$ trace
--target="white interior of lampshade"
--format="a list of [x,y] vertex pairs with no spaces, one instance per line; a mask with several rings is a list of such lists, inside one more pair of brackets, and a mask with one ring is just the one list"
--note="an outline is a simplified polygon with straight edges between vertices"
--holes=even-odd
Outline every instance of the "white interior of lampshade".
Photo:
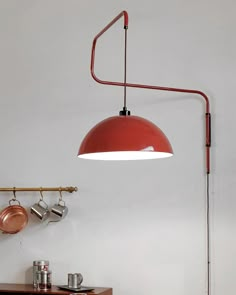
[[173,156],[173,154],[171,153],[161,152],[157,152],[137,151],[119,151],[115,152],[108,152],[92,153],[82,154],[77,156],[84,159],[99,160],[139,160],[156,159],[165,158]]

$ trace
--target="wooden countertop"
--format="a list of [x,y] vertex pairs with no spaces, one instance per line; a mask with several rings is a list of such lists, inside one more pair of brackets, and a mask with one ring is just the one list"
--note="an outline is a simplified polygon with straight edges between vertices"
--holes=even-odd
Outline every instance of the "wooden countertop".
[[[0,293],[14,293],[42,294],[42,293],[47,294],[67,295],[75,293],[71,291],[62,290],[55,286],[52,286],[52,288],[47,290],[40,290],[33,288],[33,284],[14,284],[0,283]],[[112,288],[94,287],[94,291],[84,292],[80,292],[82,293],[77,292],[76,294],[101,295],[112,295]]]

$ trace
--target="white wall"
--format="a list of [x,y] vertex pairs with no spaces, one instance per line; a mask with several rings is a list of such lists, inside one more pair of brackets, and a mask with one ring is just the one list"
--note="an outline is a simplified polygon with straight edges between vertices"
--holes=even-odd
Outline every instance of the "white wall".
[[[128,47],[128,81],[167,86],[201,89],[209,95],[211,101],[213,135],[211,186],[210,190],[212,237],[212,295],[235,294],[236,283],[235,192],[235,118],[236,30],[235,1],[229,0],[183,0],[163,1],[55,0],[46,1],[26,0],[0,0],[0,126],[1,134],[0,157],[1,169],[0,186],[79,186],[79,193],[64,195],[70,214],[60,223],[48,225],[40,224],[31,218],[29,224],[25,230],[15,235],[0,235],[0,257],[1,261],[0,282],[31,283],[30,268],[34,259],[50,259],[54,284],[66,284],[68,272],[82,272],[85,285],[114,287],[114,295],[132,294],[193,295],[205,294],[206,285],[205,212],[204,121],[204,104],[200,97],[189,95],[144,90],[128,89],[128,105],[133,113],[150,119],[162,128],[172,143],[175,153],[174,157],[166,160],[109,163],[80,160],[76,157],[78,148],[84,135],[97,122],[109,116],[116,115],[122,106],[123,89],[96,84],[89,74],[90,52],[93,37],[124,8],[128,11],[130,17]],[[123,25],[121,21],[98,42],[96,67],[98,76],[105,79],[122,79],[123,67]],[[28,208],[39,199],[39,193],[18,193],[22,205]],[[0,206],[4,209],[12,195],[1,192]],[[57,201],[57,195],[48,193],[44,197],[51,206]]]

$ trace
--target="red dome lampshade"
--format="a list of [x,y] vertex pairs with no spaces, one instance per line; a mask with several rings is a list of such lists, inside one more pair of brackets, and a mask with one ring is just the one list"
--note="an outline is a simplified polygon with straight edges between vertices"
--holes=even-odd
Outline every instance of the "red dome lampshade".
[[87,159],[106,160],[128,160],[149,159],[169,157],[173,155],[172,147],[164,133],[153,123],[141,117],[135,116],[113,116],[102,121],[92,128],[83,140],[78,153],[79,157]]

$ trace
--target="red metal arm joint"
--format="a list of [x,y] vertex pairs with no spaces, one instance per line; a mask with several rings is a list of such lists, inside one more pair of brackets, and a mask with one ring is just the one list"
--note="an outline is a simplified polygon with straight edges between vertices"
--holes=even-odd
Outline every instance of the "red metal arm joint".
[[128,22],[129,18],[128,17],[128,13],[125,11],[123,11],[124,19],[124,27],[128,28]]
[[111,81],[107,81],[99,79],[95,74],[94,70],[95,56],[95,51],[97,39],[103,34],[116,22],[124,15],[124,28],[127,29],[128,27],[128,14],[126,11],[122,11],[119,15],[112,20],[101,32],[96,35],[93,41],[92,49],[91,54],[91,63],[90,68],[91,74],[94,80],[99,83],[102,84],[115,86],[139,88],[156,90],[174,92],[187,93],[200,95],[204,99],[205,103],[206,123],[205,122],[206,150],[206,173],[209,174],[210,172],[210,156],[211,136],[211,125],[210,106],[209,99],[207,95],[203,92],[198,90],[179,88],[168,87],[158,86],[139,84],[119,82]]

